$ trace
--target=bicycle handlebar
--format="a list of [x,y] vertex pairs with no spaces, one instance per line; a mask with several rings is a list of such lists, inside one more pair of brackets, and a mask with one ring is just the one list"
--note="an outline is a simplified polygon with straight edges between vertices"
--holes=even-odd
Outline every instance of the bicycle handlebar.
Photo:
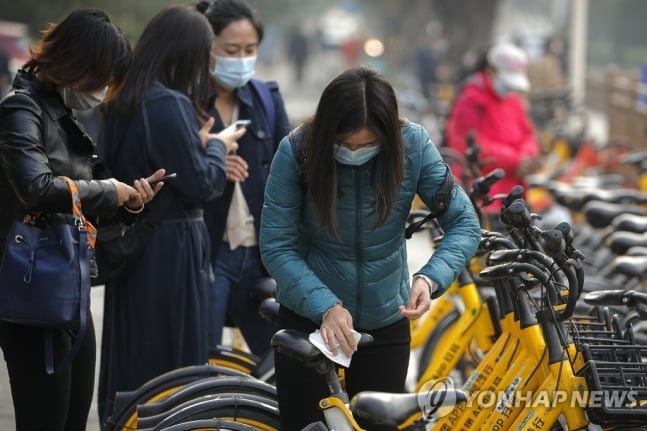
[[499,280],[508,278],[512,276],[517,276],[526,273],[530,274],[539,280],[542,284],[546,285],[549,284],[549,278],[541,269],[536,266],[529,263],[515,262],[506,263],[490,266],[480,271],[479,276],[485,279],[492,280]]
[[490,192],[491,187],[505,176],[505,172],[500,168],[496,168],[485,176],[479,177],[475,180],[472,186],[469,194],[477,198],[487,196]]

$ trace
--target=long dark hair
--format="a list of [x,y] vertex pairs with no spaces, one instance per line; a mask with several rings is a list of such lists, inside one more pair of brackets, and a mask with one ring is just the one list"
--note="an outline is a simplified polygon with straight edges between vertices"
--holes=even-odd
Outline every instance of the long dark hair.
[[43,32],[42,39],[31,48],[31,57],[23,67],[26,72],[32,74],[37,73],[40,81],[57,86],[72,86],[81,91],[97,90],[108,85],[109,87],[108,100],[116,93],[124,82],[132,61],[132,51],[131,46],[124,34],[111,20],[108,14],[102,10],[90,8],[81,8],[73,11],[59,23],[51,23]]
[[203,15],[185,6],[170,6],[163,9],[150,20],[135,46],[133,65],[121,92],[107,108],[108,113],[128,114],[134,112],[141,104],[149,90],[156,81],[160,81],[165,86],[183,93],[189,97],[200,120],[206,118],[204,109],[209,96],[209,70],[210,52],[213,41],[213,30]]
[[381,146],[381,151],[375,158],[371,178],[371,182],[375,198],[376,227],[382,225],[387,219],[398,196],[403,176],[403,146],[401,136],[401,121],[399,117],[397,101],[393,88],[385,78],[374,70],[367,67],[360,66],[346,70],[329,83],[322,93],[315,115],[303,125],[306,142],[304,167],[308,189],[308,194],[321,225],[333,235],[339,239],[337,219],[337,189],[336,166],[333,151],[336,136],[356,132],[366,128],[372,132]]
[[205,1],[201,1],[196,5],[196,9],[205,15],[209,21],[216,36],[220,34],[224,28],[233,22],[248,19],[256,31],[259,45],[262,40],[264,32],[263,24],[251,8],[246,4],[238,0],[216,0],[211,2]]

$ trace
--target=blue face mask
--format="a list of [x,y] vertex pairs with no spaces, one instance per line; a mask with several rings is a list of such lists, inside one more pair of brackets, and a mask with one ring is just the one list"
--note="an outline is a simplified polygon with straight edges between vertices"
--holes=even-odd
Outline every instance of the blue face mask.
[[379,145],[361,147],[354,151],[345,146],[334,144],[334,158],[340,163],[347,165],[358,166],[362,165],[377,155],[381,149]]
[[254,74],[255,68],[256,56],[244,57],[226,57],[214,56],[215,60],[215,65],[212,74],[219,84],[228,89],[236,89],[242,87],[251,79]]
[[499,78],[495,77],[493,80],[493,88],[496,94],[501,98],[503,98],[512,93],[513,91],[508,88]]

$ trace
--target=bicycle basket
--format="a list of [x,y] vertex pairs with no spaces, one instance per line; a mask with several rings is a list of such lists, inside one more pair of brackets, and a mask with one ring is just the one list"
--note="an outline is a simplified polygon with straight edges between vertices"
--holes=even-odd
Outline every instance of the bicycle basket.
[[[624,362],[597,360],[588,360],[577,374],[585,378],[589,387],[586,410],[590,420],[594,423],[604,426],[612,426],[636,424],[644,425],[647,421],[647,362]],[[597,357],[617,357],[631,360],[647,353],[647,347],[635,346],[594,346],[594,351],[588,354]],[[617,351],[612,353],[612,349]]]

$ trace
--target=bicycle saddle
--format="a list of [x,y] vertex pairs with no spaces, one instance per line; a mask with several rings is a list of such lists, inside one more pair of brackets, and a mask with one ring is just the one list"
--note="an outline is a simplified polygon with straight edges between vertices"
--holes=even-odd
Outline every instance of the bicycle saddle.
[[[318,372],[323,374],[327,372],[334,363],[309,341],[309,334],[301,331],[290,329],[281,329],[274,334],[271,340],[271,345],[279,352],[293,359],[300,361],[309,367],[314,369]],[[365,333],[361,333],[361,337],[358,343],[358,348],[373,343],[373,337],[369,334]]]
[[273,278],[269,277],[263,277],[258,279],[257,279],[251,289],[250,296],[260,301],[275,296],[276,282]]
[[376,425],[384,425],[395,428],[418,412],[423,413],[423,419],[427,419],[441,407],[450,408],[457,404],[468,400],[467,393],[459,389],[448,389],[431,390],[425,393],[390,393],[371,391],[364,391],[357,394],[350,400],[350,409],[355,417]]
[[614,270],[630,277],[635,277],[641,279],[647,278],[647,256],[630,256],[624,255],[622,256],[618,256],[613,259],[612,265]]
[[628,306],[639,312],[639,313],[643,319],[647,316],[647,294],[631,290],[601,290],[588,293],[582,297],[584,302],[591,305],[604,306]]
[[627,250],[635,246],[647,246],[647,234],[643,233],[637,233],[621,231],[610,233],[605,242],[605,243],[611,250],[614,254],[619,255],[625,254]]
[[612,220],[611,227],[618,231],[628,231],[638,233],[647,232],[647,216],[634,214],[621,214],[616,217]]
[[260,303],[258,312],[264,319],[276,325],[277,323],[280,304],[278,302],[275,298],[271,297],[272,298],[267,298]]
[[647,215],[647,211],[641,207],[628,204],[617,204],[599,201],[589,201],[582,209],[582,210],[588,223],[595,228],[602,228],[610,225],[614,218],[622,214],[626,214]]

